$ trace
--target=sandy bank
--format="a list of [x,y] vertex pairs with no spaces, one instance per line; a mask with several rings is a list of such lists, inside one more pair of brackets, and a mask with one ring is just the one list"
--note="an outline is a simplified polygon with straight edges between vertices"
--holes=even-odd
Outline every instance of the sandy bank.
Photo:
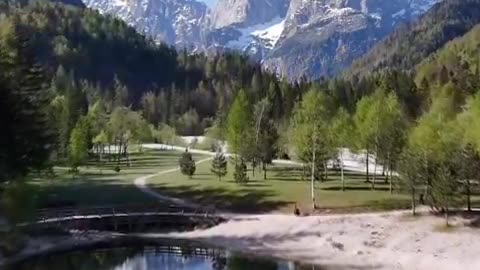
[[424,270],[480,269],[480,258],[478,254],[480,247],[480,229],[464,226],[472,220],[456,218],[453,223],[457,226],[452,230],[442,231],[443,219],[425,214],[417,219],[401,211],[389,213],[300,217],[280,215],[242,216],[213,228],[193,232],[172,234],[168,236],[201,241],[234,250],[327,266],[340,266],[344,269],[393,269]]

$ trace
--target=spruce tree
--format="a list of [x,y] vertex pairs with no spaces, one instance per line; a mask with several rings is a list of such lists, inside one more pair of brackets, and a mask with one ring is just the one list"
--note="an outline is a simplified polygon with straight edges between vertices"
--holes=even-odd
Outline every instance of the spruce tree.
[[[47,164],[53,144],[54,135],[49,125],[47,110],[50,102],[49,93],[45,84],[46,80],[43,74],[43,69],[36,61],[34,55],[34,48],[28,33],[15,23],[12,26],[12,42],[10,48],[2,48],[2,60],[0,64],[5,77],[0,78],[0,93],[3,105],[1,105],[1,121],[3,130],[1,139],[2,143],[0,167],[0,181],[8,181],[24,175],[33,169],[41,169]],[[14,50],[13,54],[8,50]]]
[[249,179],[247,175],[247,167],[245,162],[243,158],[239,158],[236,163],[235,165],[234,178],[235,182],[239,183],[240,184],[244,184],[248,183]]
[[182,174],[187,175],[190,179],[193,176],[196,170],[196,165],[191,153],[187,149],[182,155],[180,159],[179,158],[179,163],[180,169]]
[[227,161],[224,154],[220,151],[217,151],[217,152],[213,160],[212,159],[211,172],[213,173],[218,177],[221,182],[222,178],[223,177],[227,174]]

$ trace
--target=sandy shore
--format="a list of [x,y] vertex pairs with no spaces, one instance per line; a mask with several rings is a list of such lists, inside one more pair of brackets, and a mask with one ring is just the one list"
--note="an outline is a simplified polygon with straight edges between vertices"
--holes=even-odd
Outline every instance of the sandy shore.
[[454,229],[445,230],[443,226],[444,219],[425,214],[415,219],[406,212],[399,211],[390,213],[299,217],[283,215],[240,216],[228,222],[209,229],[185,233],[169,234],[173,237],[195,240],[239,251],[326,266],[340,266],[340,269],[393,269],[424,270],[480,269],[480,230],[467,226],[472,220],[453,218]]

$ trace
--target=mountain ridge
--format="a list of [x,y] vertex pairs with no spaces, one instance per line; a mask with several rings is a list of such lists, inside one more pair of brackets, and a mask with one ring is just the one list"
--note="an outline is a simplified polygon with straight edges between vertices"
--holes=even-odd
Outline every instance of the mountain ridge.
[[292,80],[304,77],[311,79],[335,75],[346,67],[356,58],[364,54],[379,40],[391,32],[398,25],[412,20],[425,12],[440,0],[393,0],[388,2],[376,0],[219,0],[208,5],[204,1],[192,0],[83,0],[86,6],[120,18],[143,33],[157,41],[194,51],[208,52],[213,51],[235,50],[240,51],[263,63],[264,67]]

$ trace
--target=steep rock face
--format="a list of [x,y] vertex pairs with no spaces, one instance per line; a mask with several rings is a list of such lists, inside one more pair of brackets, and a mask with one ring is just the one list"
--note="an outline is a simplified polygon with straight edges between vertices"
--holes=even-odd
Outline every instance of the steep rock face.
[[87,6],[120,18],[152,38],[182,48],[199,51],[237,50],[245,53],[262,62],[265,67],[291,79],[297,79],[304,76],[311,79],[334,75],[349,65],[355,59],[363,55],[376,43],[401,23],[410,21],[430,9],[432,5],[442,0],[257,0],[83,0]]
[[206,34],[206,48],[232,49],[241,51],[260,61],[265,57],[275,45],[283,30],[283,24],[289,4],[289,0],[219,0],[215,8],[212,13],[209,28]]
[[269,22],[278,17],[283,17],[287,10],[288,4],[288,0],[219,0],[216,7],[213,12],[211,27],[214,29],[218,29],[234,25],[239,25],[243,27],[246,27]]
[[84,0],[85,6],[98,10],[102,13],[111,14],[122,19],[130,25],[135,27],[141,32],[153,38],[159,42],[161,41],[184,48],[198,48],[202,46],[202,32],[205,27],[207,11],[207,6],[203,3],[192,0]]
[[273,51],[264,60],[265,67],[291,79],[296,79],[303,77],[316,79],[320,77],[334,75],[349,65],[355,59],[366,53],[373,45],[388,34],[400,23],[409,21],[426,11],[434,4],[436,0],[391,0],[387,1],[379,0],[292,0],[286,19],[283,32]]

